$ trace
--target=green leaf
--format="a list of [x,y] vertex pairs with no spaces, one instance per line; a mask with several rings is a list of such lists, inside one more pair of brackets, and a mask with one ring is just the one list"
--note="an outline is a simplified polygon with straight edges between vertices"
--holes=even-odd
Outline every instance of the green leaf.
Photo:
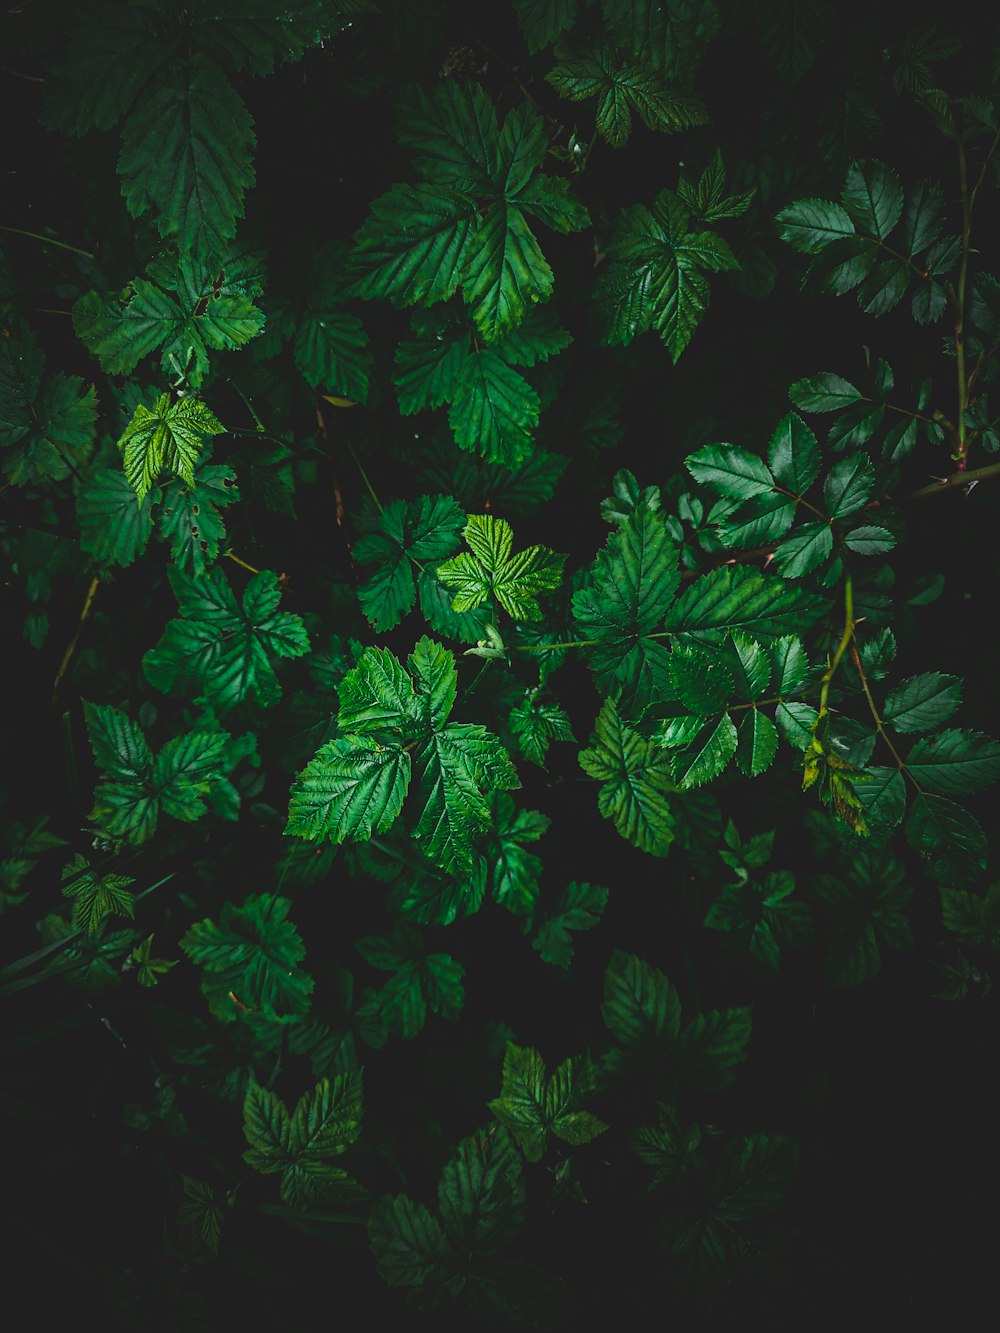
[[888,692],[882,712],[884,721],[892,726],[894,730],[904,733],[917,733],[935,730],[950,718],[961,702],[962,682],[960,677],[931,672],[907,678]]
[[250,1146],[243,1154],[245,1161],[263,1174],[282,1173],[280,1196],[291,1208],[304,1209],[321,1197],[329,1183],[346,1180],[346,1172],[329,1164],[331,1159],[341,1154],[360,1134],[362,1110],[361,1071],[335,1075],[333,1080],[321,1079],[312,1091],[303,1093],[290,1117],[283,1102],[270,1090],[262,1088],[251,1077],[244,1102],[244,1134]]
[[594,1089],[593,1071],[589,1059],[568,1059],[546,1080],[544,1062],[537,1051],[508,1042],[503,1068],[501,1095],[489,1103],[489,1108],[500,1122],[509,1130],[529,1161],[539,1161],[544,1151],[551,1131],[557,1137],[573,1144],[587,1143],[608,1127],[593,1115],[579,1109],[579,1100]]
[[389,829],[400,813],[410,782],[410,756],[399,745],[383,745],[370,736],[346,735],[335,739],[322,746],[292,785],[285,833],[314,840],[327,839],[336,845],[347,840],[364,841]]
[[707,445],[685,460],[685,465],[696,481],[710,485],[721,495],[736,499],[747,499],[770,493],[774,486],[774,478],[766,465],[755,455],[735,445]]
[[524,1195],[520,1160],[508,1131],[501,1125],[491,1132],[461,1141],[453,1158],[446,1165],[439,1181],[438,1200],[445,1233],[459,1254],[489,1255],[506,1245],[516,1236],[524,1222]]
[[907,769],[923,788],[940,795],[961,797],[993,783],[1000,775],[1000,742],[982,733],[969,730],[950,729],[917,741],[907,757]]
[[649,637],[661,622],[678,587],[677,548],[668,535],[663,515],[644,507],[634,511],[618,530],[610,534],[605,548],[596,557],[591,585],[573,594],[573,617],[582,637],[598,641],[587,648],[587,657],[599,688],[605,692],[622,690],[624,711],[639,711],[667,678],[668,655],[664,645]]
[[896,539],[888,529],[878,526],[860,526],[844,536],[844,546],[860,555],[873,555],[886,554],[896,546]]
[[799,688],[805,679],[808,669],[808,660],[801,641],[793,634],[776,639],[771,645],[770,650],[774,671],[776,693],[781,696],[792,694]]
[[849,168],[842,194],[843,207],[859,232],[885,241],[901,217],[903,208],[903,191],[895,172],[879,161],[869,160],[854,164]]
[[309,49],[350,26],[344,16],[357,9],[350,3],[331,6],[323,0],[302,0],[291,9],[267,0],[216,0],[211,4],[194,10],[194,30],[199,44],[235,69],[247,69],[254,75],[271,75],[282,63],[300,60]]
[[275,659],[299,657],[309,650],[308,638],[300,616],[278,610],[281,593],[277,577],[270,571],[260,571],[249,580],[239,605],[224,575],[219,567],[196,579],[174,566],[168,575],[179,605],[180,618],[170,621],[156,647],[144,655],[143,666],[147,678],[155,687],[169,694],[203,696],[224,711],[253,698],[263,707],[272,706],[282,696],[274,666]]
[[794,382],[789,389],[789,397],[793,404],[804,411],[820,413],[840,410],[862,401],[863,395],[852,384],[836,374],[824,372]]
[[866,821],[874,833],[890,830],[902,821],[906,805],[905,785],[902,773],[898,768],[867,767],[864,771],[864,780],[856,783],[854,789],[863,809]]
[[866,453],[859,452],[838,461],[831,470],[824,483],[824,499],[830,518],[840,518],[854,512],[866,503],[874,487],[875,477],[874,468]]
[[701,729],[687,748],[673,751],[671,757],[671,769],[673,778],[679,789],[685,790],[702,785],[718,776],[725,768],[736,752],[738,740],[736,727],[726,713],[721,718],[708,723]]
[[[376,1202],[369,1216],[368,1227],[369,1238],[379,1276],[391,1286],[424,1286],[439,1269],[447,1271],[453,1262],[452,1253],[439,1222],[424,1205],[415,1202],[404,1196],[384,1196]],[[462,1280],[456,1276],[453,1280],[459,1286]]]
[[193,925],[182,938],[179,945],[189,958],[203,969],[202,988],[216,1017],[225,1022],[236,1021],[243,1011],[241,1005],[273,1022],[286,1023],[309,1010],[313,979],[300,969],[306,950],[294,925],[287,919],[291,901],[268,892],[247,897],[240,908],[227,901],[220,914],[218,926],[209,917]]
[[830,524],[823,522],[814,522],[801,525],[780,544],[775,552],[775,562],[784,578],[798,578],[819,568],[832,555],[833,541]]
[[571,932],[591,929],[597,925],[607,903],[609,891],[604,887],[587,883],[570,882],[563,891],[550,915],[546,916],[534,930],[531,943],[545,962],[568,969],[572,961],[574,948]]
[[623,56],[606,43],[594,42],[575,48],[560,46],[555,52],[557,64],[545,77],[562,96],[575,102],[597,97],[596,130],[615,147],[622,147],[630,135],[632,114],[638,114],[648,129],[670,132],[705,123],[708,118],[699,98],[675,88],[657,71]]
[[816,254],[832,243],[855,235],[855,227],[850,215],[845,208],[834,202],[817,198],[801,199],[783,208],[777,215],[779,236],[796,250],[803,253]]
[[201,385],[209,369],[209,349],[226,350],[242,346],[260,333],[266,317],[253,301],[261,294],[263,277],[258,259],[231,246],[220,259],[199,259],[186,251],[175,259],[165,252],[148,265],[146,278],[136,278],[121,294],[105,295],[95,291],[85,293],[73,307],[73,325],[78,337],[96,354],[106,372],[129,374],[142,359],[160,350],[160,368],[173,379],[181,372],[194,389]]
[[753,708],[745,712],[737,723],[737,744],[735,759],[738,768],[746,777],[756,777],[770,766],[777,751],[778,736],[775,724],[757,709]]
[[575,741],[569,718],[562,706],[557,703],[541,700],[530,693],[510,711],[508,722],[522,755],[543,768],[551,741]]
[[368,646],[354,667],[346,672],[336,687],[339,701],[338,726],[345,732],[368,733],[405,732],[415,714],[416,699],[413,684],[405,668],[389,650]]
[[144,553],[152,528],[152,494],[148,492],[141,503],[129,481],[120,470],[101,468],[91,472],[77,496],[77,516],[80,527],[80,546],[101,563],[128,566]]
[[137,844],[147,841],[155,831],[161,811],[181,820],[196,820],[206,811],[205,798],[214,794],[235,760],[228,760],[225,752],[230,739],[224,732],[191,732],[169,740],[154,760],[141,729],[127,715],[114,708],[85,702],[84,710],[94,757],[108,779],[96,788],[92,815],[107,835]]
[[697,649],[680,645],[671,652],[669,660],[670,678],[678,699],[690,713],[708,715],[721,711],[732,698],[735,691],[735,680],[732,671],[723,663]]
[[543,1059],[535,1049],[519,1047],[508,1041],[503,1066],[501,1094],[488,1104],[490,1111],[509,1130],[529,1161],[538,1161],[541,1157],[548,1138],[549,1127],[545,1109],[545,1093],[546,1073]]
[[424,635],[417,643],[408,658],[408,667],[413,679],[415,699],[412,710],[423,726],[433,729],[442,727],[450,714],[456,698],[458,677],[453,653]]
[[665,628],[673,634],[689,636],[696,642],[717,643],[725,631],[741,630],[762,643],[793,633],[799,633],[822,614],[825,605],[819,598],[775,577],[744,566],[736,566],[716,569],[693,582],[676,600],[667,613]]
[[541,408],[538,394],[519,373],[506,363],[498,349],[487,347],[469,356],[464,364],[460,381],[449,411],[449,423],[458,446],[510,467],[525,462],[531,447],[531,432],[538,423]]
[[626,1048],[648,1049],[662,1041],[675,1042],[680,1034],[681,1005],[677,991],[664,974],[641,959],[617,949],[613,954],[605,973],[604,994],[601,1011],[605,1023],[620,1044]]
[[936,864],[945,878],[968,872],[969,866],[978,871],[986,868],[987,840],[981,825],[967,810],[951,801],[933,794],[921,793],[914,798],[905,827],[907,841],[916,851]]
[[819,475],[821,454],[815,434],[795,412],[786,415],[777,426],[769,444],[768,461],[775,480],[782,486],[797,496],[803,496]]
[[658,195],[651,211],[638,204],[622,211],[606,248],[609,262],[596,290],[597,303],[605,321],[604,341],[611,345],[628,344],[635,336],[652,327],[658,332],[676,363],[708,308],[709,288],[703,272],[737,269],[738,264],[726,242],[712,232],[689,232],[690,215],[674,193],[666,189]]
[[420,794],[424,804],[412,835],[420,842],[422,852],[448,873],[467,874],[472,869],[474,843],[492,827],[492,812],[488,796],[489,792],[513,789],[520,785],[508,755],[497,738],[480,725],[451,723],[432,734],[417,751],[416,761],[420,777]]
[[495,798],[493,821],[494,829],[486,855],[492,863],[492,893],[495,900],[513,913],[529,914],[533,911],[538,897],[542,863],[539,857],[526,851],[523,845],[541,839],[551,822],[537,810],[517,810],[511,796],[500,792]]
[[112,873],[101,875],[91,870],[85,858],[78,855],[63,871],[63,895],[73,901],[73,927],[90,935],[96,934],[105,918],[110,915],[122,916],[130,919],[134,917],[134,896],[129,887],[135,882],[133,878]]
[[169,394],[161,394],[151,411],[141,404],[137,406],[130,422],[118,443],[124,455],[124,472],[141,503],[163,470],[169,470],[190,486],[194,486],[194,467],[203,446],[203,437],[221,434],[225,429],[205,404],[194,398],[184,398],[171,403]]
[[514,11],[530,52],[534,54],[552,42],[575,22],[577,11],[577,0],[514,0]]
[[252,154],[255,144],[250,112],[216,63],[205,53],[195,52],[189,59],[172,65],[166,78],[149,97],[139,102],[126,120],[118,166],[123,193],[132,217],[139,217],[153,210],[160,236],[176,238],[180,252],[204,256],[222,254],[242,215],[245,190],[255,182]]
[[176,481],[164,488],[162,507],[159,512],[159,525],[162,535],[171,542],[171,557],[176,565],[199,577],[217,557],[227,531],[219,511],[239,499],[232,468],[215,465],[202,465],[196,469],[193,488]]
[[487,343],[494,344],[518,326],[534,304],[548,300],[553,291],[553,275],[536,239],[519,207],[500,200],[487,210],[473,236],[465,256],[463,272],[463,290],[479,332]]
[[589,748],[580,752],[579,761],[585,772],[602,783],[598,796],[598,808],[603,816],[612,820],[619,833],[641,850],[660,856],[666,856],[674,836],[674,818],[667,794],[675,790],[667,757],[650,742],[621,722],[615,700],[607,699],[599,713]]
[[371,204],[371,215],[356,235],[351,267],[358,276],[355,286],[356,295],[372,300],[386,299],[399,306],[428,305],[450,298],[459,288],[460,277],[476,225],[475,204],[463,193],[442,184],[397,185]]
[[532,546],[513,555],[513,532],[507,521],[487,515],[470,515],[464,529],[464,537],[471,550],[438,566],[437,577],[446,586],[457,589],[452,604],[454,610],[460,612],[472,611],[492,596],[513,619],[524,621],[541,620],[540,593],[555,590],[560,585],[565,557],[557,555],[546,547]]
[[986,891],[985,897],[940,886],[942,918],[945,929],[958,936],[971,946],[989,948],[995,952],[1000,950],[1000,884],[994,882]]

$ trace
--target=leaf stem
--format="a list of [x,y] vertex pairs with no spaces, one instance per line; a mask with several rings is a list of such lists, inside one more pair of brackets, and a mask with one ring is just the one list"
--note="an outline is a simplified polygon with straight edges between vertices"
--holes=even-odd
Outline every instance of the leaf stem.
[[909,771],[904,760],[899,754],[885,729],[871,692],[867,676],[863,667],[857,645],[856,638],[852,632],[850,647],[851,653],[876,731],[888,748],[896,762],[898,769],[908,777],[918,792],[922,790],[918,782]]
[[94,600],[100,585],[100,579],[95,576],[91,581],[87,591],[76,629],[62,657],[53,685],[52,704],[56,704],[61,683],[72,661],[83,627],[91,612]]
[[829,712],[828,701],[829,690],[834,676],[845,653],[854,636],[855,625],[853,599],[853,575],[848,571],[845,578],[844,589],[845,618],[843,631],[836,651],[821,679],[821,688],[818,713],[820,718]]

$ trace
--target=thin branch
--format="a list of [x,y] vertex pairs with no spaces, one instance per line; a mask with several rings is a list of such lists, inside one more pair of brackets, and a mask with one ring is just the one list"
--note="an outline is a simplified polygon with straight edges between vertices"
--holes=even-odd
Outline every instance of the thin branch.
[[37,240],[53,246],[82,256],[91,260],[95,259],[95,253],[34,231],[4,225],[0,225],[0,232],[20,235]]

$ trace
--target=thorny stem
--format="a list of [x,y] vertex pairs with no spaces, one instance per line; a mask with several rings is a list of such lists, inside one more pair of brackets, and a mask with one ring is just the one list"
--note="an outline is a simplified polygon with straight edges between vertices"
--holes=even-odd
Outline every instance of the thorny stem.
[[0,225],[0,232],[15,234],[38,240],[53,246],[82,256],[91,260],[95,258],[95,253],[34,231],[10,226]]
[[1000,463],[994,463],[974,470],[959,470],[946,477],[935,481],[899,497],[899,504],[930,497],[961,487],[971,487],[974,483],[1000,474]]

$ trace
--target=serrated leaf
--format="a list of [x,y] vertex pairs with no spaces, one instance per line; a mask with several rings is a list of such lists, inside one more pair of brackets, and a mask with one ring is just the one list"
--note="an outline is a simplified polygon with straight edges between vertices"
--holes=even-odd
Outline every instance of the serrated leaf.
[[754,708],[746,711],[737,723],[737,742],[735,761],[738,769],[747,777],[756,777],[770,766],[777,751],[778,737],[775,725],[770,718]]
[[768,461],[775,480],[795,496],[803,496],[816,479],[820,469],[821,453],[815,434],[795,412],[786,415],[777,426],[769,444]]
[[521,374],[507,363],[497,349],[485,346],[467,358],[447,417],[456,442],[462,448],[509,467],[525,462],[531,447],[531,432],[538,423],[541,407],[538,394]]
[[604,1022],[624,1048],[648,1048],[662,1041],[675,1042],[680,1032],[681,1007],[678,993],[664,974],[643,960],[616,949],[605,972],[603,1001],[601,1011]]
[[190,486],[194,486],[194,468],[202,450],[204,437],[221,434],[225,429],[205,404],[194,398],[180,399],[172,403],[168,394],[161,394],[151,411],[141,404],[136,408],[131,421],[117,443],[122,451],[125,474],[141,503],[163,470],[169,470]]
[[436,1271],[453,1263],[452,1253],[440,1223],[425,1206],[402,1196],[383,1196],[376,1202],[369,1217],[368,1233],[379,1276],[391,1286],[423,1286]]
[[801,199],[783,209],[776,215],[780,237],[801,253],[816,254],[833,242],[855,236],[855,227],[851,217],[844,207],[834,202],[817,198]]
[[439,1207],[446,1234],[459,1253],[488,1255],[501,1248],[516,1236],[524,1221],[524,1195],[520,1160],[508,1131],[501,1125],[490,1132],[462,1140],[455,1153],[442,1172],[438,1189]]
[[222,254],[243,212],[244,192],[256,180],[251,156],[256,142],[248,109],[218,66],[208,55],[197,51],[185,61],[177,63],[149,98],[139,103],[126,120],[118,166],[123,193],[133,218],[152,211],[160,236],[176,238],[180,250],[202,256]]
[[962,681],[959,677],[932,672],[908,678],[897,685],[888,693],[883,709],[883,720],[899,732],[916,733],[935,730],[951,717],[961,703]]
[[840,460],[833,466],[824,483],[824,500],[830,518],[840,518],[854,512],[865,504],[871,495],[875,481],[874,467],[866,454],[859,452]]
[[661,622],[678,587],[677,549],[668,535],[662,514],[644,507],[635,511],[609,539],[595,561],[592,585],[573,594],[573,615],[581,637],[598,641],[587,648],[587,657],[599,688],[607,692],[622,689],[625,709],[637,712],[653,696],[656,686],[666,678],[668,657],[665,646],[649,637]]
[[420,794],[424,804],[414,830],[414,837],[420,840],[422,852],[448,873],[468,873],[471,869],[475,842],[492,827],[492,812],[487,793],[516,788],[520,784],[506,752],[496,737],[478,724],[451,723],[430,736],[417,752],[416,761],[420,775]]
[[514,620],[528,621],[541,619],[539,595],[559,587],[565,558],[542,546],[535,546],[513,553],[513,531],[506,521],[487,515],[470,515],[464,529],[464,537],[471,550],[438,566],[437,577],[446,586],[457,589],[452,604],[455,611],[464,612],[476,609],[491,595]]
[[774,556],[775,562],[784,578],[798,578],[819,568],[832,555],[833,541],[830,524],[823,522],[811,522],[800,526],[778,546]]
[[727,714],[704,725],[686,748],[673,750],[671,754],[671,770],[674,781],[682,791],[701,785],[712,780],[722,772],[736,753],[738,741],[736,728]]
[[551,914],[545,917],[535,929],[532,938],[532,944],[545,962],[565,968],[570,966],[575,950],[570,932],[591,929],[597,925],[608,901],[609,891],[600,885],[571,882],[564,889]]
[[120,470],[102,468],[92,471],[77,497],[77,516],[80,527],[80,546],[100,562],[124,567],[134,562],[145,550],[152,528],[152,494],[147,494],[141,502],[129,481]]
[[218,567],[198,578],[190,577],[174,565],[168,575],[179,605],[180,617],[169,622],[157,646],[143,656],[143,667],[148,680],[166,693],[204,695],[220,709],[227,710],[253,697],[264,707],[272,706],[282,696],[273,660],[300,656],[309,650],[309,640],[299,615],[278,610],[281,593],[277,577],[270,571],[259,571],[248,581],[239,605],[223,573]]
[[240,1004],[273,1022],[288,1022],[309,1010],[313,979],[300,968],[306,952],[296,928],[287,918],[291,901],[268,892],[247,897],[240,908],[227,901],[220,914],[218,926],[209,918],[194,924],[179,942],[187,956],[204,970],[202,985],[214,1014],[223,1021],[236,1021],[242,1012]]
[[907,757],[907,768],[921,786],[929,791],[940,795],[961,797],[993,783],[1000,775],[1000,742],[982,733],[970,730],[949,729],[917,741]]
[[596,130],[615,147],[622,147],[630,135],[632,113],[638,114],[648,129],[670,132],[704,123],[708,118],[697,96],[673,88],[659,72],[623,55],[605,42],[590,42],[580,47],[557,47],[555,66],[545,77],[562,96],[575,102],[597,97]]
[[755,455],[735,445],[724,444],[706,446],[685,460],[685,465],[696,481],[712,486],[720,495],[736,499],[747,499],[770,493],[774,487],[774,479],[768,467]]
[[789,398],[800,410],[820,413],[840,410],[858,402],[864,397],[853,384],[832,372],[823,372],[794,382],[789,389]]
[[976,870],[985,869],[987,854],[987,839],[981,825],[968,811],[950,800],[929,793],[920,793],[914,798],[905,826],[907,841],[918,852],[939,864],[945,876],[953,876],[957,870],[965,870],[970,866]]
[[347,735],[337,738],[323,745],[292,785],[285,833],[314,840],[327,839],[336,844],[347,840],[364,841],[389,829],[400,813],[410,783],[410,756],[399,745],[381,744],[372,737]]
[[732,671],[723,663],[694,648],[678,646],[671,652],[669,660],[669,674],[677,697],[687,710],[693,714],[709,715],[720,711],[732,699],[735,689],[735,680]]
[[666,855],[674,836],[674,817],[667,795],[675,789],[666,756],[647,740],[622,722],[615,701],[608,698],[599,713],[589,748],[580,752],[579,761],[585,772],[602,782],[598,797],[598,807],[602,815],[611,819],[620,834],[640,849],[659,856]]
[[899,220],[903,209],[903,192],[897,174],[880,161],[872,159],[853,164],[848,171],[842,193],[843,207],[860,233],[885,241]]
[[744,566],[718,568],[693,582],[674,602],[667,614],[665,628],[673,634],[689,636],[696,642],[716,643],[725,631],[741,630],[762,643],[802,630],[822,614],[823,604],[819,598],[775,577]]

